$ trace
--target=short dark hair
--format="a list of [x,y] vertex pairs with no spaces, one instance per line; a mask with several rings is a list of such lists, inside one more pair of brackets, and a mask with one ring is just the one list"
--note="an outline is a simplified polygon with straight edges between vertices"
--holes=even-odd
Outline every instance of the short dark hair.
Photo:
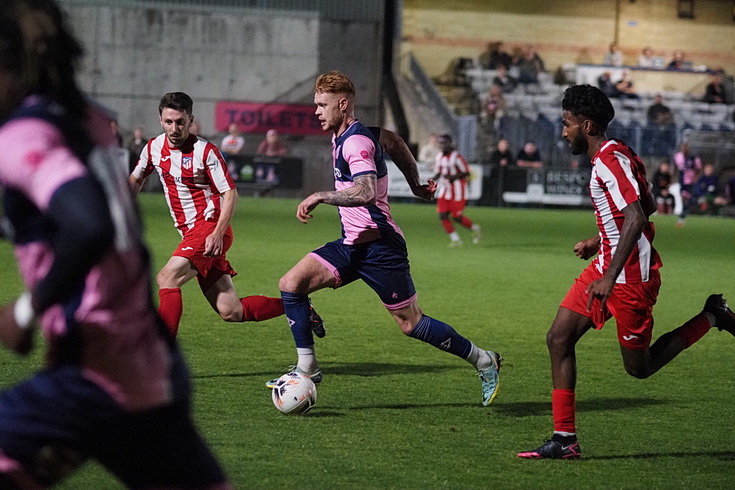
[[186,93],[180,92],[171,92],[165,94],[161,99],[159,106],[159,115],[162,114],[163,108],[168,108],[188,113],[189,115],[193,114],[193,100]]
[[583,116],[593,121],[597,126],[600,131],[605,131],[615,115],[614,109],[609,99],[599,88],[587,84],[585,85],[577,85],[571,86],[565,90],[562,102],[562,110],[567,111],[576,116]]
[[452,143],[452,137],[450,134],[446,133],[439,135],[438,139],[442,139],[447,141],[448,143]]

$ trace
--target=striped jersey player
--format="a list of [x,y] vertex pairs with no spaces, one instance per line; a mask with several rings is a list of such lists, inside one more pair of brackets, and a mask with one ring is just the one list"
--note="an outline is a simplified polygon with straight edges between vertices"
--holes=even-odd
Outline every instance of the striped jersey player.
[[468,181],[470,174],[469,165],[461,154],[454,148],[451,136],[443,133],[438,139],[440,151],[435,158],[435,166],[433,179],[438,179],[439,185],[437,195],[437,210],[443,227],[450,238],[450,247],[460,246],[462,242],[454,227],[450,217],[461,226],[472,231],[472,240],[474,244],[479,243],[481,229],[479,224],[475,223],[463,213],[467,203]]
[[646,178],[645,168],[639,157],[624,142],[606,137],[607,126],[615,115],[610,99],[599,89],[588,85],[577,85],[566,89],[562,102],[563,136],[574,155],[585,154],[591,159],[592,169],[589,187],[598,229],[597,235],[577,243],[573,248],[574,254],[585,260],[597,255],[575,281],[562,301],[546,338],[551,360],[553,437],[535,449],[518,453],[519,457],[529,459],[576,459],[582,457],[576,429],[576,344],[589,329],[599,329],[612,317],[616,319],[618,340],[625,370],[638,379],[650,377],[706,334],[713,325],[735,335],[735,317],[720,294],[709,295],[702,311],[679,327],[660,336],[651,344],[654,322],[652,311],[657,299],[661,283],[659,271],[661,261],[653,245],[654,227],[648,217],[657,209]]
[[193,119],[193,101],[187,94],[180,92],[164,94],[159,105],[160,120],[164,133],[150,140],[141,152],[140,159],[129,178],[135,192],[139,191],[147,177],[155,170],[159,175],[174,223],[182,237],[182,241],[157,276],[159,291],[159,311],[172,334],[177,334],[183,311],[181,286],[196,276],[202,292],[213,308],[225,321],[236,322],[266,320],[283,314],[282,299],[262,296],[238,297],[231,278],[236,274],[226,257],[226,253],[234,241],[230,224],[238,198],[237,189],[227,170],[226,162],[215,145],[189,132]]

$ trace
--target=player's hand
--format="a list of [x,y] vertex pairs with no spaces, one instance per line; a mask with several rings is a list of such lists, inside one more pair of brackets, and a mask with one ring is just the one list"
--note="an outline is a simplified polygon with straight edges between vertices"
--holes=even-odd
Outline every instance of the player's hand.
[[612,295],[613,289],[615,284],[613,280],[603,277],[603,278],[593,281],[586,287],[586,292],[589,296],[587,307],[587,310],[591,312],[594,299],[599,299],[600,303],[600,308],[604,314],[607,300]]
[[599,237],[594,237],[589,239],[583,240],[575,244],[573,251],[574,251],[575,255],[584,260],[586,260],[593,256],[597,252],[599,244]]
[[429,179],[427,184],[424,184],[412,189],[413,194],[417,197],[424,200],[429,201],[433,198],[435,193],[437,189],[437,184],[433,179]]
[[316,195],[312,194],[301,202],[298,206],[296,216],[299,221],[306,224],[308,220],[312,218],[311,212],[317,207],[320,202]]
[[205,242],[205,246],[204,250],[203,255],[207,257],[214,257],[222,255],[224,252],[224,244],[223,235],[218,233],[212,233],[206,238]]
[[33,346],[33,333],[35,329],[35,321],[30,325],[25,328],[21,328],[16,322],[15,310],[16,302],[0,307],[0,340],[7,348],[12,350],[19,354],[24,355],[28,354]]
[[195,173],[193,179],[194,184],[198,186],[209,186],[210,182],[209,178],[204,168],[198,168]]

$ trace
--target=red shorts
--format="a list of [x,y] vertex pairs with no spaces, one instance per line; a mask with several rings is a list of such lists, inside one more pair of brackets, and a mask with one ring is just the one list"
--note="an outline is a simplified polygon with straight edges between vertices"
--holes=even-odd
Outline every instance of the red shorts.
[[197,279],[202,290],[206,292],[211,286],[225,274],[232,276],[237,275],[226,258],[226,254],[233,242],[233,233],[231,227],[227,228],[223,238],[223,254],[215,257],[204,256],[206,239],[214,230],[217,223],[206,221],[197,223],[195,227],[185,233],[182,241],[172,255],[187,258],[198,271]]
[[448,200],[440,197],[437,201],[437,213],[449,213],[453,216],[458,216],[462,214],[466,206],[466,201],[462,201]]
[[649,281],[644,283],[628,284],[615,284],[611,297],[607,299],[605,311],[602,310],[599,299],[594,299],[591,311],[587,310],[589,296],[585,291],[588,285],[593,281],[603,277],[591,263],[580,275],[567,293],[560,306],[590,318],[596,329],[601,329],[606,321],[612,317],[616,318],[618,340],[622,346],[629,349],[638,350],[647,348],[650,344],[654,322],[652,314],[652,309],[656,302],[661,283],[659,270],[651,270]]

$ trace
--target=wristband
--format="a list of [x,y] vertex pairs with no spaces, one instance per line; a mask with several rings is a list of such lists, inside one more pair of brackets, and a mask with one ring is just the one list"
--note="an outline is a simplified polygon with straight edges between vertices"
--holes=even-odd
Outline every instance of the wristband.
[[27,329],[34,323],[35,315],[31,302],[31,294],[26,291],[17,299],[14,305],[14,319],[18,327],[23,330]]

